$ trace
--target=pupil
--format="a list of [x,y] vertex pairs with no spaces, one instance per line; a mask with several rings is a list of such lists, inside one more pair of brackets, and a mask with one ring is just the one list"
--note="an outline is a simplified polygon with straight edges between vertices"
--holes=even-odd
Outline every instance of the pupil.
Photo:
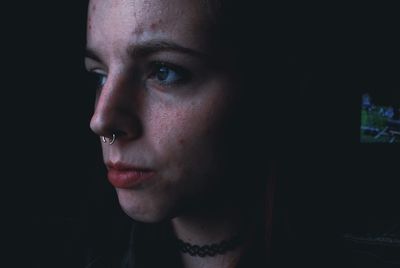
[[161,80],[166,80],[168,76],[169,71],[168,70],[166,67],[161,67],[159,70],[159,71],[157,75],[158,79]]

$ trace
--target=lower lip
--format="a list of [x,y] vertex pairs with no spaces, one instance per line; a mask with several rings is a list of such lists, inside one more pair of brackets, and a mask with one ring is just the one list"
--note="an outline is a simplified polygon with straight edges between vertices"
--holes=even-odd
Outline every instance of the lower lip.
[[145,181],[149,180],[154,174],[154,172],[152,171],[129,170],[125,170],[109,169],[108,174],[108,178],[110,182],[114,187],[119,188],[132,188],[140,184]]

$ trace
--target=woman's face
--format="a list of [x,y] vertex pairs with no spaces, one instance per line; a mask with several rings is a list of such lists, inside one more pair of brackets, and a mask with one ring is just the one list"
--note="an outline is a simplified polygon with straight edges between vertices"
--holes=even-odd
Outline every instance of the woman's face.
[[128,215],[137,220],[152,222],[179,215],[193,204],[220,194],[218,188],[226,176],[229,159],[222,145],[227,134],[223,124],[231,118],[236,98],[233,75],[225,66],[218,46],[213,41],[209,20],[209,13],[201,0],[91,0],[89,7],[86,67],[89,72],[95,73],[98,79],[98,85],[95,110],[90,125],[92,130],[100,136],[111,137],[115,133],[117,138],[113,144],[101,142],[104,160],[109,171],[108,176],[111,183],[115,186],[121,206]]

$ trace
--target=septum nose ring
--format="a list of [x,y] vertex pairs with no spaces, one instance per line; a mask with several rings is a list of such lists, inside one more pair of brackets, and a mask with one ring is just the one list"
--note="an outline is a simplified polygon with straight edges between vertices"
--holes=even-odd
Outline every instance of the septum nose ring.
[[115,142],[116,138],[116,136],[113,132],[112,137],[113,138],[109,138],[103,137],[105,136],[101,136],[103,143],[106,143],[107,141],[108,138],[108,141],[109,145],[111,145]]

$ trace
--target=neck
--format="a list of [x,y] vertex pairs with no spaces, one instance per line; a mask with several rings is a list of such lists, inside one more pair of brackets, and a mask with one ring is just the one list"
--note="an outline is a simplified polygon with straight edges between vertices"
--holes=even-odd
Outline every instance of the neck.
[[[188,243],[201,246],[215,244],[225,240],[231,239],[239,234],[245,239],[247,234],[243,223],[246,218],[244,210],[232,205],[216,209],[203,211],[174,218],[172,221],[172,226],[175,233],[176,237]],[[228,251],[223,254],[218,254],[214,256],[198,257],[200,256],[192,256],[186,253],[181,253],[183,263],[185,268],[191,268],[206,267],[210,268],[217,267],[223,268],[228,267],[233,267],[242,254],[244,249],[242,243],[233,249]]]

